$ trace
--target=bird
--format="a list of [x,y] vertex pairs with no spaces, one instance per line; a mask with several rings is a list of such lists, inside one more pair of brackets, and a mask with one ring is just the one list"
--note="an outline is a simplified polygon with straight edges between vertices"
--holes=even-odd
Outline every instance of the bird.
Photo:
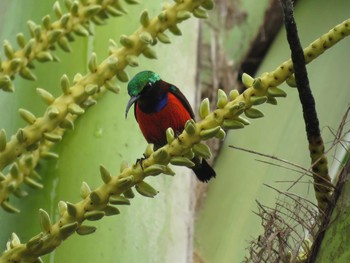
[[[187,121],[196,118],[189,102],[179,89],[175,86],[161,79],[159,75],[152,71],[146,70],[138,73],[128,82],[127,90],[130,97],[126,107],[125,116],[126,119],[130,108],[134,103],[134,115],[142,133],[148,143],[154,144],[154,148],[157,149],[167,144],[166,131],[170,126],[173,130],[175,135],[181,134]],[[195,157],[191,160],[196,164],[191,168],[200,182],[207,182],[212,178],[217,177],[214,169],[209,165],[205,159]]]

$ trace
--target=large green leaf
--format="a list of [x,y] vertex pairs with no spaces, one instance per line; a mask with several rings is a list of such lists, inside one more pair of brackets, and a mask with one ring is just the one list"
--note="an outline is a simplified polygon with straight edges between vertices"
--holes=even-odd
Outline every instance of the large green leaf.
[[[55,150],[60,156],[59,160],[41,163],[39,170],[43,178],[44,190],[30,191],[29,197],[17,200],[11,196],[10,202],[22,210],[18,215],[9,214],[0,209],[0,218],[2,229],[0,236],[0,245],[3,249],[12,232],[16,232],[23,242],[40,232],[38,209],[42,208],[48,211],[53,221],[58,218],[57,203],[61,200],[73,202],[79,201],[79,190],[83,181],[87,181],[92,189],[103,183],[99,175],[99,165],[103,163],[115,176],[119,171],[120,162],[125,159],[131,164],[141,157],[146,145],[131,112],[128,119],[124,117],[127,100],[126,84],[122,84],[119,96],[108,92],[99,100],[97,105],[88,110],[75,124],[75,130],[68,132]],[[46,262],[183,262],[188,258],[187,251],[191,244],[188,234],[192,221],[190,204],[192,179],[188,170],[179,170],[175,178],[163,175],[147,179],[161,192],[153,199],[147,199],[138,195],[131,201],[131,207],[121,207],[121,215],[106,218],[90,224],[98,227],[96,234],[85,237],[75,235],[67,240],[55,251],[44,258]],[[42,115],[45,108],[36,95],[35,88],[39,86],[49,90],[55,95],[61,94],[59,81],[63,73],[67,74],[71,80],[75,73],[86,73],[88,58],[93,50],[97,53],[99,63],[108,55],[108,42],[110,38],[118,42],[120,34],[130,34],[139,27],[139,13],[147,7],[151,16],[157,15],[161,9],[160,3],[154,2],[135,6],[128,6],[129,12],[125,17],[110,19],[107,26],[95,28],[93,37],[87,38],[78,37],[72,47],[73,52],[69,54],[58,53],[63,63],[52,63],[38,66],[35,72],[39,80],[35,84],[18,78],[15,83],[17,91],[13,94],[0,93],[1,109],[0,128],[4,127],[9,135],[24,124],[16,112],[20,106],[31,110],[38,116]],[[141,70],[150,69],[159,73],[165,80],[173,83],[184,91],[190,101],[194,100],[198,20],[193,19],[180,26],[183,31],[183,36],[179,38],[171,37],[173,44],[167,46],[160,44],[156,46],[159,59],[151,61],[145,58],[140,58],[140,68],[126,70],[130,76]],[[6,10],[8,19],[2,25],[3,29],[1,39],[9,39],[13,42],[15,33],[25,30],[27,18],[40,22],[41,17],[51,10],[53,0],[38,4],[35,0],[23,2],[3,3],[1,10]],[[19,16],[19,10],[24,14]]]
[[[286,181],[294,181],[299,177],[298,173],[254,161],[264,158],[231,149],[228,145],[233,145],[276,156],[290,161],[308,168],[310,164],[310,159],[308,155],[308,147],[302,115],[301,108],[296,90],[283,85],[282,87],[288,94],[287,98],[279,100],[278,106],[265,105],[261,107],[266,117],[252,121],[251,125],[242,130],[233,131],[228,134],[216,163],[217,179],[210,183],[208,194],[196,225],[195,242],[196,250],[205,262],[240,262],[247,253],[248,241],[263,233],[259,218],[251,211],[257,211],[255,200],[273,207],[277,196],[276,192],[263,185],[270,184],[284,192],[292,183]],[[315,97],[323,136],[327,147],[334,136],[328,131],[327,126],[336,129],[349,103],[349,85],[346,79],[348,69],[347,64],[350,58],[349,45],[349,39],[345,39],[308,66],[311,87]],[[349,1],[338,0],[330,2],[323,0],[321,1],[301,1],[297,4],[296,15],[301,41],[305,46],[337,24],[349,17]],[[280,32],[270,49],[261,67],[257,76],[263,72],[273,70],[283,61],[289,58],[289,50],[284,32]],[[289,191],[314,201],[313,184],[299,183]],[[329,157],[330,167],[334,161],[330,152]],[[303,178],[302,181],[309,181],[309,178]],[[280,184],[275,181],[284,181]]]

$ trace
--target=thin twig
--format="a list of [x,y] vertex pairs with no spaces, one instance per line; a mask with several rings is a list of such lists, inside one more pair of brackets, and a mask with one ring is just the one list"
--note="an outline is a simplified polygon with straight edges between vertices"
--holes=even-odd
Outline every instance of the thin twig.
[[[308,175],[310,173],[322,180],[326,182],[326,179],[320,176],[316,173],[312,171],[312,169],[313,165],[319,161],[319,159],[314,162],[309,168],[305,168],[301,166],[289,161],[275,156],[262,153],[252,150],[232,145],[229,145],[228,147],[246,152],[258,155],[269,158],[275,160],[277,160],[290,165],[298,168],[306,172],[301,175],[301,176],[297,178],[294,182],[287,190],[288,191],[303,178],[304,175]],[[334,186],[330,185],[328,186],[334,188]]]
[[[297,170],[299,169],[294,169],[284,165],[282,165],[267,161],[258,159],[255,159],[255,161],[271,165],[277,167],[282,168],[298,173],[305,175],[309,177],[312,177],[312,174],[307,173],[310,172],[310,173],[312,172],[307,169],[302,167],[295,166],[298,168],[302,170],[303,171]],[[295,181],[290,181],[293,182]]]

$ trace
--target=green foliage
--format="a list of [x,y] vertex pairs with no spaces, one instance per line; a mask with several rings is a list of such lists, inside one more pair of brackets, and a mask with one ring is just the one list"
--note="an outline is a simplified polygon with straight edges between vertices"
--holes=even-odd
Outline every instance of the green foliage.
[[[11,212],[20,212],[6,202],[8,195],[18,189],[22,182],[26,182],[33,187],[41,185],[29,177],[40,158],[57,158],[57,155],[47,150],[55,143],[60,141],[67,128],[73,128],[75,119],[79,116],[84,114],[86,109],[96,103],[95,101],[104,91],[103,84],[107,90],[117,91],[119,89],[111,81],[115,75],[122,82],[128,81],[128,76],[124,69],[127,65],[135,66],[135,58],[142,53],[148,58],[156,58],[155,52],[147,45],[154,44],[159,31],[164,41],[164,31],[169,27],[175,27],[175,23],[183,21],[176,16],[182,9],[195,10],[200,5],[202,1],[180,1],[180,3],[166,6],[162,12],[162,21],[154,17],[147,28],[141,28],[132,35],[120,39],[122,47],[116,48],[116,44],[111,41],[110,56],[99,65],[95,53],[91,57],[88,64],[90,73],[84,76],[76,74],[72,83],[65,74],[61,79],[62,95],[55,98],[50,92],[38,88],[38,93],[49,106],[43,117],[37,117],[32,113],[24,109],[20,110],[20,115],[29,125],[19,129],[16,136],[7,141],[5,132],[1,133],[2,142],[1,161],[2,169],[14,161],[10,174],[3,177],[2,184],[6,187],[0,187],[7,190],[2,195],[2,206]],[[154,196],[155,192],[151,186],[139,180],[134,180],[133,176],[123,176],[116,181],[107,175],[107,170],[101,168],[101,175],[108,188],[104,190],[102,194],[95,190],[87,195],[88,185],[84,183],[81,192],[87,203],[96,207],[91,212],[91,208],[80,209],[86,205],[72,204],[68,202],[60,202],[59,208],[60,214],[63,218],[56,223],[52,224],[46,211],[40,210],[41,223],[44,232],[28,245],[13,241],[1,259],[6,260],[5,258],[33,260],[39,255],[47,253],[60,244],[62,240],[66,238],[76,231],[84,235],[94,232],[94,227],[80,225],[79,221],[86,220],[97,220],[106,215],[113,215],[119,213],[118,209],[106,203],[105,196],[109,197],[111,189],[113,188],[121,193],[133,183],[137,185],[136,189],[142,194],[148,196]],[[149,175],[161,172],[173,174],[170,168],[155,165],[145,168],[144,172]],[[53,8],[57,16],[64,21],[62,25],[69,25],[69,21],[63,13],[57,1]],[[76,2],[71,5],[67,2],[72,16],[77,16],[81,13]],[[72,31],[78,35],[87,35],[87,30],[80,26],[75,26]],[[25,68],[21,75],[27,79],[34,79],[33,73]],[[20,167],[16,163],[21,161],[25,153],[26,159],[31,158],[31,162],[24,162],[28,167]],[[58,44],[66,51],[70,50],[64,37]],[[13,58],[14,54],[9,45],[5,45],[5,50],[9,58]],[[30,56],[35,44],[30,44],[30,48],[24,54]],[[40,61],[46,61],[47,54],[40,53]],[[49,30],[47,15],[44,27]],[[20,178],[16,184],[12,183],[14,178]],[[31,21],[31,29],[36,27]],[[40,40],[38,32],[35,40]],[[111,188],[110,185],[116,183],[118,185]]]

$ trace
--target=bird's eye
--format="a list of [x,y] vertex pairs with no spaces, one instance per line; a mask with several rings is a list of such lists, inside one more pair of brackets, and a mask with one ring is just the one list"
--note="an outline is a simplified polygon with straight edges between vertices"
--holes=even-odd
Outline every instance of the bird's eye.
[[148,82],[144,87],[142,91],[142,93],[146,93],[152,88],[153,84],[150,82]]

